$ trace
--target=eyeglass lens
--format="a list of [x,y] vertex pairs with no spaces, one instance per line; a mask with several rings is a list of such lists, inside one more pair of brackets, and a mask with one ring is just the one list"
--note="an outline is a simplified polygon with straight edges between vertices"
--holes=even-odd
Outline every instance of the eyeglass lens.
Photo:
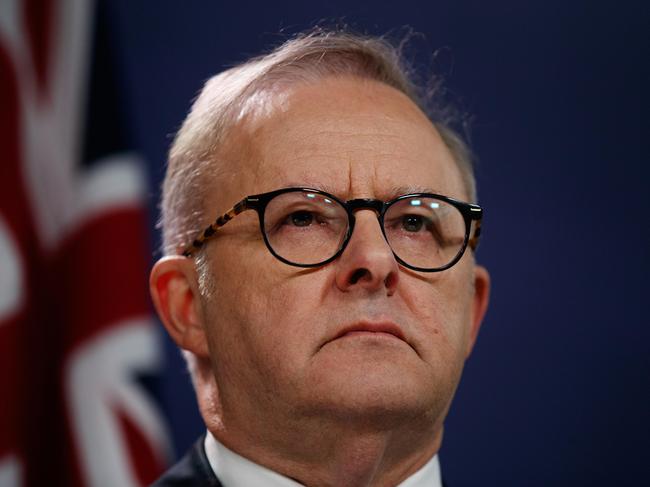
[[[349,224],[347,211],[339,202],[320,193],[304,191],[294,191],[277,195],[267,205],[264,216],[264,229],[268,243],[277,255],[295,264],[308,265],[324,262],[336,254],[344,243]],[[409,197],[394,202],[386,211],[383,224],[386,238],[394,253],[409,266],[430,269],[443,267],[452,262],[461,250],[465,240],[465,220],[457,208],[444,201],[428,197]]]

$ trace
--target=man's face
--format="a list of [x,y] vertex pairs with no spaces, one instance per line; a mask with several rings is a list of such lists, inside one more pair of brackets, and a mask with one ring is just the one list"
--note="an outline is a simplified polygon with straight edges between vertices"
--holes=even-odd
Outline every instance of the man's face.
[[[422,414],[435,421],[445,414],[475,336],[474,261],[470,250],[453,268],[438,273],[422,274],[399,266],[383,238],[376,214],[369,210],[357,211],[354,233],[344,253],[336,260],[315,270],[288,266],[272,256],[263,242],[255,212],[247,211],[222,228],[206,249],[213,285],[211,296],[202,300],[202,311],[224,416],[242,416],[241,411],[256,410],[270,421],[315,416],[352,419],[356,417],[386,421]],[[349,78],[332,78],[310,86],[297,86],[280,94],[259,95],[254,108],[246,109],[225,153],[227,176],[216,186],[205,210],[214,215],[225,211],[244,196],[291,186],[321,188],[344,200],[358,198],[391,199],[406,192],[433,192],[464,200],[468,198],[459,170],[434,127],[406,96],[380,83]]]

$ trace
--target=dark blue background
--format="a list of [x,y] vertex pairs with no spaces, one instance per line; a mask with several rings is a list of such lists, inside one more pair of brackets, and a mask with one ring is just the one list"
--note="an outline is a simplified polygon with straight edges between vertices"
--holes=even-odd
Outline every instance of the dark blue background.
[[[648,482],[650,387],[650,360],[648,306],[649,171],[647,118],[650,83],[650,8],[645,1],[512,1],[347,2],[341,1],[235,2],[134,2],[119,0],[109,4],[135,141],[150,163],[151,187],[157,188],[163,175],[167,147],[203,81],[219,70],[281,41],[280,31],[296,32],[319,20],[342,18],[359,29],[378,34],[408,24],[427,38],[415,40],[418,61],[426,62],[428,52],[444,47],[436,63],[463,107],[474,115],[472,138],[478,162],[479,196],[487,212],[479,258],[490,270],[494,281],[491,306],[450,415],[441,456],[444,475],[452,486],[514,486],[639,485]],[[161,393],[179,455],[203,429],[186,373],[174,346],[167,341],[169,360]]]

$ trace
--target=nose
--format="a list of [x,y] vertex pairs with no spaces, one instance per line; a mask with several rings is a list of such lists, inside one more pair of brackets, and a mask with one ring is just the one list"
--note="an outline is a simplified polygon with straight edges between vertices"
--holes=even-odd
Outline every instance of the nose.
[[389,296],[394,293],[399,279],[399,266],[390,247],[384,237],[377,217],[372,210],[366,210],[356,212],[355,225],[352,235],[344,251],[337,261],[336,276],[336,285],[342,291],[347,292],[359,289],[369,292],[380,292],[384,290]]

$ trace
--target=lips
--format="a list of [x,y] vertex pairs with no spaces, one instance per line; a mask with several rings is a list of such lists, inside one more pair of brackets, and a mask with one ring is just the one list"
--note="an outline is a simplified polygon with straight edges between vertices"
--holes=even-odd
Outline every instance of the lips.
[[361,322],[346,327],[339,331],[339,333],[332,339],[334,340],[348,336],[359,335],[365,334],[370,335],[374,334],[381,335],[390,335],[401,340],[406,342],[405,336],[399,326],[391,322]]

